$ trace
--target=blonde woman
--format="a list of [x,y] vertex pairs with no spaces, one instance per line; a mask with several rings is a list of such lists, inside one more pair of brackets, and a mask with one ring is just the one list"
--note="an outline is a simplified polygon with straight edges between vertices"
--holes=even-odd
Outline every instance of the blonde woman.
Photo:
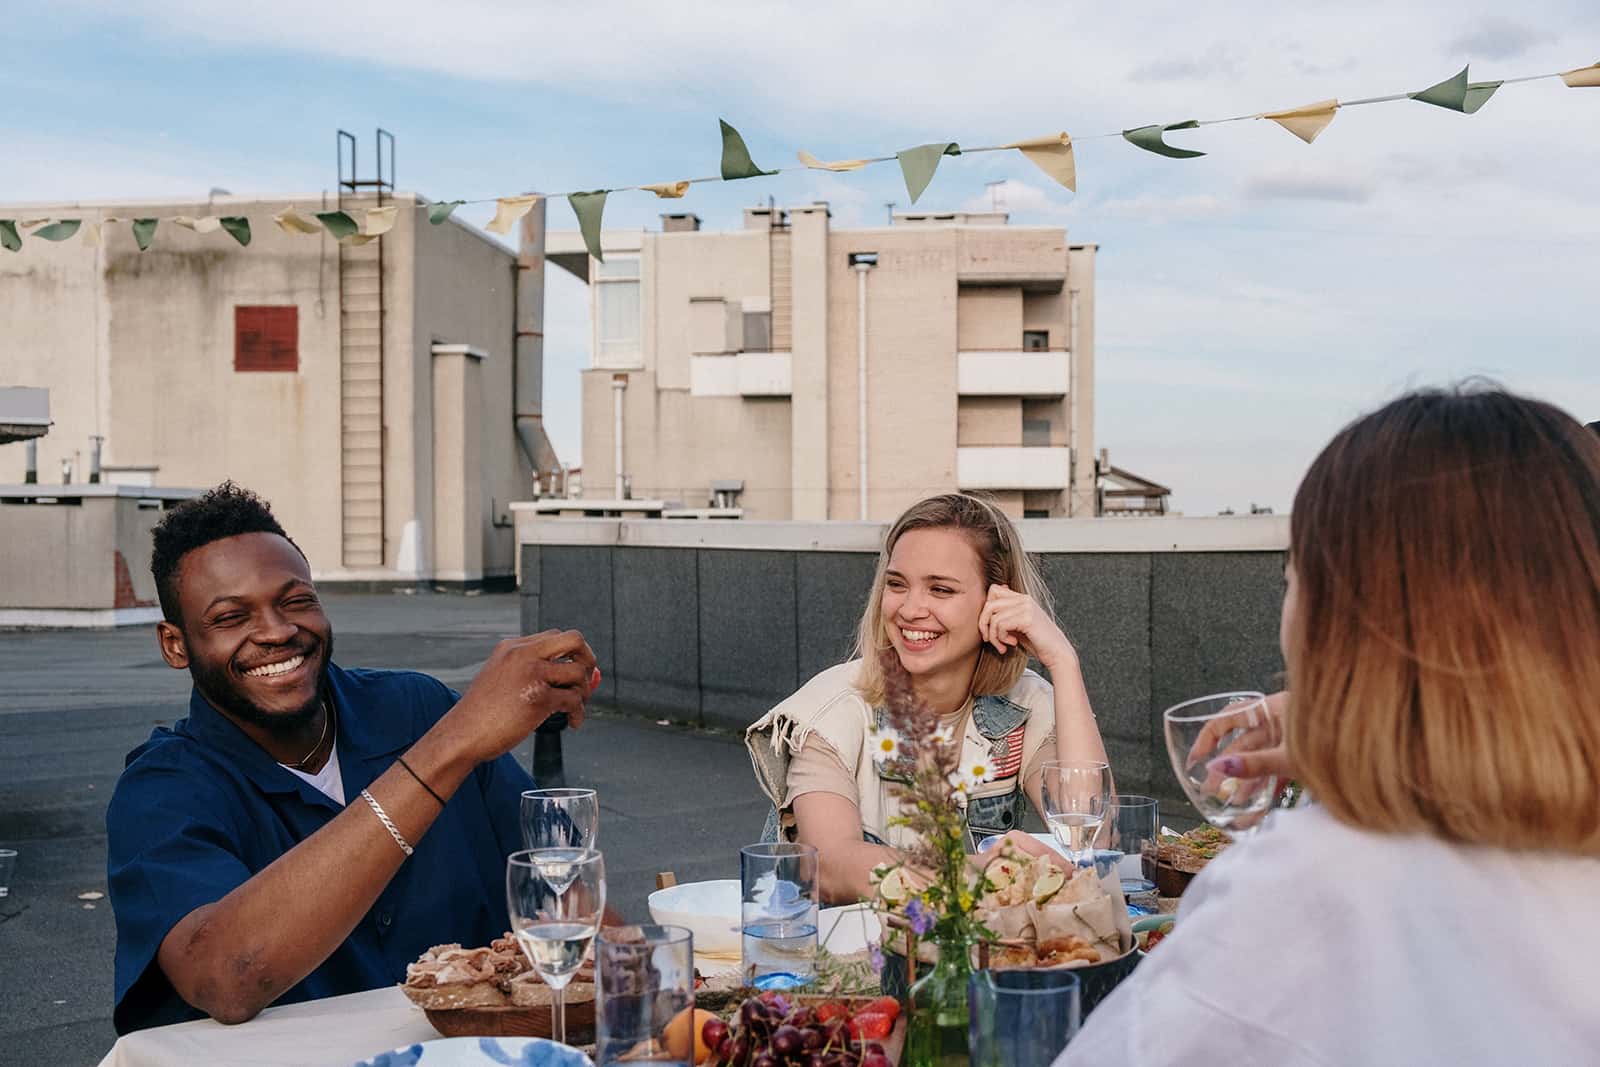
[[1175,931],[1089,1019],[1057,1064],[1449,1064],[1593,1063],[1600,1045],[1600,924],[1588,921],[1600,886],[1600,439],[1548,404],[1492,390],[1410,394],[1344,429],[1314,462],[1295,499],[1281,639],[1289,676],[1284,749],[1221,760],[1224,774],[1250,774],[1263,764],[1291,770],[1318,803],[1275,813],[1259,832],[1224,852],[1188,887]]
[[[881,779],[867,744],[884,698],[885,681],[878,654],[891,649],[908,674],[918,701],[964,741],[964,762],[986,761],[994,777],[971,793],[967,820],[976,834],[1004,834],[1019,826],[1024,795],[1038,808],[1040,766],[1052,758],[1105,760],[1105,751],[1084,686],[1075,650],[1054,619],[1049,593],[1010,520],[992,502],[966,494],[946,494],[921,501],[898,518],[886,537],[859,632],[855,659],[822,672],[751,727],[746,737],[760,780],[776,811],[768,832],[818,847],[822,895],[831,902],[853,901],[869,895],[872,868],[898,859],[907,831],[890,825],[894,810],[893,784]],[[1054,685],[1026,667],[1030,653],[1050,672]],[[1018,845],[1032,852],[1041,849],[1032,839],[1017,833]]]

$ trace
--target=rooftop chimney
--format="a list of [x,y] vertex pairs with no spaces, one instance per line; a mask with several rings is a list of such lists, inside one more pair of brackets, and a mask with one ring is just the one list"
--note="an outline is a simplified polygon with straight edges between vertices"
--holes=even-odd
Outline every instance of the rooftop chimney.
[[661,215],[662,227],[662,232],[666,233],[685,232],[694,232],[699,230],[701,226],[701,219],[695,213],[666,213]]

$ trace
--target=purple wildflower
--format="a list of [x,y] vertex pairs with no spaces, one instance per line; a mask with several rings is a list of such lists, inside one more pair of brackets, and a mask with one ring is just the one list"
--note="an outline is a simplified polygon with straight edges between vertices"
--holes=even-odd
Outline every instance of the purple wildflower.
[[924,906],[921,899],[914,897],[906,904],[906,916],[911,925],[913,932],[919,936],[927,934],[934,924],[935,918],[931,911]]
[[879,945],[876,943],[869,945],[868,952],[869,962],[875,974],[881,975],[885,963],[883,954]]

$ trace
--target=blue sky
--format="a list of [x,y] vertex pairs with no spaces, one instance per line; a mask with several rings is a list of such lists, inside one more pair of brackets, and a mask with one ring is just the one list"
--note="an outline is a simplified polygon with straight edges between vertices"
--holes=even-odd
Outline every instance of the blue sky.
[[[801,147],[828,158],[886,152],[935,139],[987,144],[1066,129],[1079,138],[1129,127],[1420,89],[1472,62],[1474,80],[1544,73],[1600,60],[1600,8],[1584,3],[1454,3],[1348,3],[1309,15],[1280,4],[1235,4],[1196,18],[1194,4],[1145,3],[1135,15],[1093,3],[740,4],[617,5],[390,2],[368,8],[287,0],[257,9],[180,0],[117,3],[70,0],[9,9],[7,61],[0,70],[0,201],[311,190],[333,184],[333,130],[354,130],[367,154],[374,125],[396,133],[399,184],[440,200],[666,180],[715,172],[718,116],[742,129],[758,163],[787,166]],[[1600,92],[1546,81],[1508,86],[1470,118],[1409,101],[1343,111],[1312,147],[1264,121],[1213,127],[1171,138],[1211,154],[1188,162],[1160,159],[1114,139],[1078,142],[1079,194],[1056,187],[1013,152],[946,160],[918,208],[986,206],[992,181],[1015,222],[1066,225],[1071,240],[1099,242],[1096,441],[1119,464],[1174,487],[1177,505],[1193,515],[1257,503],[1286,509],[1303,468],[1340,424],[1407,387],[1483,374],[1554,400],[1586,420],[1600,417],[1594,288],[1600,276]],[[874,224],[907,195],[893,166],[847,175],[808,173],[694,189],[682,205],[714,228],[734,227],[745,204],[829,200],[836,226]],[[547,419],[562,455],[578,459],[577,375],[587,359],[585,288],[553,271],[548,296]],[[645,193],[612,196],[607,225],[651,225],[663,205]],[[552,226],[571,225],[564,205],[552,206]]]

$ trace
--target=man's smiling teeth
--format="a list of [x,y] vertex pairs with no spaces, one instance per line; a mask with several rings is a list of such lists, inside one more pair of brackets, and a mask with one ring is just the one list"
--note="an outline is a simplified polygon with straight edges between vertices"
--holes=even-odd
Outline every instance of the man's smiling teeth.
[[267,677],[287,673],[299,667],[304,661],[304,655],[296,655],[290,659],[276,663],[264,665],[245,672],[248,677]]
[[937,638],[939,634],[935,632],[911,630],[902,629],[902,633],[906,640],[915,643],[920,643],[929,642]]

